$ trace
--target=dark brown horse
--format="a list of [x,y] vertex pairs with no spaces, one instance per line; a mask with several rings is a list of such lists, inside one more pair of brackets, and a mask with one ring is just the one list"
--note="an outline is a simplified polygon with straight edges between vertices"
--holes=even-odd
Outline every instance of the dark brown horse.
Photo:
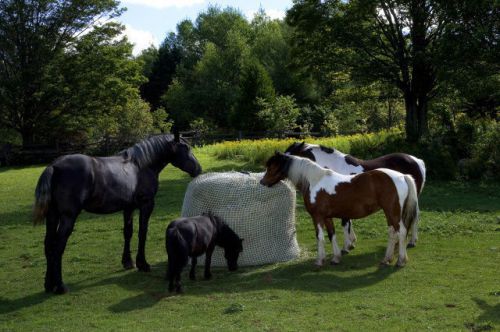
[[[320,145],[308,144],[304,142],[300,143],[296,142],[289,146],[285,152],[287,154],[295,155],[307,158],[319,164],[320,166],[331,169],[341,174],[352,175],[379,168],[386,168],[397,171],[401,173],[411,175],[415,181],[418,193],[421,194],[425,181],[426,173],[426,169],[424,161],[408,154],[400,153],[393,153],[369,160],[363,160],[343,153],[338,150]],[[356,237],[350,219],[342,219],[342,225],[344,229],[344,242],[343,253],[348,253],[349,250],[354,248]],[[414,223],[411,230],[412,236],[407,247],[414,247],[418,239],[418,223]]]
[[387,219],[389,238],[386,253],[382,263],[387,265],[392,261],[395,245],[399,240],[399,254],[397,265],[404,266],[407,260],[407,256],[405,243],[407,231],[418,219],[419,214],[417,193],[415,183],[412,177],[395,171],[383,168],[354,175],[344,175],[322,167],[309,159],[295,156],[287,155],[277,152],[266,164],[267,170],[260,183],[270,187],[286,177],[296,185],[302,193],[306,209],[312,217],[316,230],[318,249],[317,265],[321,266],[326,256],[323,241],[323,227],[326,226],[329,238],[332,243],[333,255],[332,264],[339,264],[341,257],[341,252],[337,244],[332,218],[342,218],[357,219],[365,217],[382,209]]
[[140,271],[150,271],[150,266],[145,259],[145,245],[149,219],[154,207],[154,200],[158,187],[158,175],[168,162],[195,177],[201,173],[201,166],[191,152],[189,146],[170,135],[158,135],[145,140],[111,157],[93,157],[77,154],[60,157],[45,169],[38,182],[35,193],[34,216],[35,224],[46,220],[45,253],[47,264],[44,290],[58,294],[66,293],[67,289],[62,280],[61,262],[68,238],[71,234],[77,217],[83,209],[91,213],[105,214],[124,211],[124,246],[122,260],[124,268],[129,269],[135,267],[130,252],[130,241],[133,231],[132,216],[135,209],[139,209],[139,240],[136,265]]

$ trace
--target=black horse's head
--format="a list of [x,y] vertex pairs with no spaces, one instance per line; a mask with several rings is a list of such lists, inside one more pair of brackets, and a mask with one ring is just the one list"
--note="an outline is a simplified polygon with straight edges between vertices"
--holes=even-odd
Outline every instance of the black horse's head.
[[236,236],[237,237],[228,242],[224,249],[224,257],[226,258],[229,271],[233,271],[237,270],[238,266],[237,262],[240,254],[243,250],[243,248],[242,244],[243,240]]
[[202,171],[202,168],[198,161],[193,154],[189,145],[181,141],[177,141],[173,143],[174,145],[174,153],[170,161],[172,165],[182,170],[190,175],[190,176],[195,177],[199,175]]

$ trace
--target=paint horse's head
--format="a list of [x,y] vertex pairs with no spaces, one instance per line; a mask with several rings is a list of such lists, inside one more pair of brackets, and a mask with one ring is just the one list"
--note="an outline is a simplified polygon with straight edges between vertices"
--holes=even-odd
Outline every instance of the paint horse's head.
[[312,146],[308,144],[303,141],[304,142],[298,143],[300,142],[295,142],[288,147],[285,151],[286,156],[287,155],[293,155],[302,157],[307,158],[313,161],[316,161],[315,155],[313,154],[313,150]]
[[287,177],[289,168],[292,161],[291,157],[277,151],[276,151],[274,155],[267,161],[266,166],[266,172],[260,182],[263,185],[270,187],[274,185],[281,180]]
[[182,141],[176,139],[173,147],[174,153],[171,160],[172,165],[182,170],[187,173],[192,177],[195,177],[202,173],[202,168],[198,161],[193,154],[189,145]]

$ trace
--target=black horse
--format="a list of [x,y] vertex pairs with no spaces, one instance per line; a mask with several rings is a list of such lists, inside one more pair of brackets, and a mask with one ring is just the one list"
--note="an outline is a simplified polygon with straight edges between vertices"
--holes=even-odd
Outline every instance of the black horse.
[[77,217],[82,210],[94,213],[105,214],[124,211],[124,246],[122,260],[123,268],[128,269],[135,267],[130,252],[130,241],[133,231],[132,217],[134,209],[139,209],[139,240],[136,261],[137,268],[141,271],[149,272],[150,266],[145,259],[145,245],[149,219],[154,207],[154,200],[158,187],[158,175],[168,162],[195,177],[201,173],[201,166],[193,155],[188,145],[172,135],[157,135],[144,140],[114,156],[108,157],[92,157],[80,154],[68,155],[59,158],[46,168],[39,179],[35,192],[34,219],[35,224],[46,220],[45,253],[47,264],[45,283],[45,291],[60,294],[68,291],[62,280],[61,262],[68,238],[71,234]]
[[206,255],[204,276],[206,280],[211,278],[210,266],[212,254],[216,245],[224,248],[225,256],[230,271],[238,270],[237,262],[239,255],[242,251],[242,239],[223,221],[218,217],[210,213],[204,215],[188,218],[179,218],[170,223],[166,230],[166,248],[168,256],[168,263],[167,278],[169,281],[169,290],[171,293],[174,289],[174,281],[176,292],[180,293],[182,289],[180,281],[180,276],[183,269],[188,263],[188,257],[192,257],[191,264],[191,268],[189,276],[191,280],[195,280],[195,270],[197,262],[197,257],[205,253]]

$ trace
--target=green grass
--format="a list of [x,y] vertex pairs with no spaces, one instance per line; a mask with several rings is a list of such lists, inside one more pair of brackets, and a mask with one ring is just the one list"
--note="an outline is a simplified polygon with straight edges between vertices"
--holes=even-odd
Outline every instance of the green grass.
[[[103,216],[83,213],[78,220],[64,257],[63,270],[65,281],[72,291],[60,297],[43,293],[45,261],[43,254],[44,227],[33,227],[30,220],[30,210],[35,184],[44,167],[0,169],[0,331],[109,330],[271,330],[275,331],[290,330],[348,331],[383,330],[461,330],[482,331],[500,329],[500,185],[495,183],[436,182],[427,184],[421,199],[420,239],[417,247],[408,251],[410,261],[402,270],[394,267],[379,268],[387,240],[385,221],[381,212],[355,223],[359,246],[337,266],[326,266],[319,270],[314,268],[315,244],[313,226],[300,198],[298,199],[297,234],[302,253],[300,259],[287,263],[255,267],[245,267],[232,274],[223,269],[214,269],[214,280],[192,282],[183,276],[186,293],[180,296],[169,296],[164,278],[166,259],[164,247],[164,231],[168,222],[179,215],[186,186],[190,178],[170,165],[162,174],[156,208],[151,219],[146,253],[153,272],[123,271],[120,264],[122,245],[122,222],[120,214]],[[226,161],[213,157],[209,149],[200,149],[195,152],[206,171],[255,168],[241,160]],[[135,252],[137,242],[135,233],[132,246]]]

